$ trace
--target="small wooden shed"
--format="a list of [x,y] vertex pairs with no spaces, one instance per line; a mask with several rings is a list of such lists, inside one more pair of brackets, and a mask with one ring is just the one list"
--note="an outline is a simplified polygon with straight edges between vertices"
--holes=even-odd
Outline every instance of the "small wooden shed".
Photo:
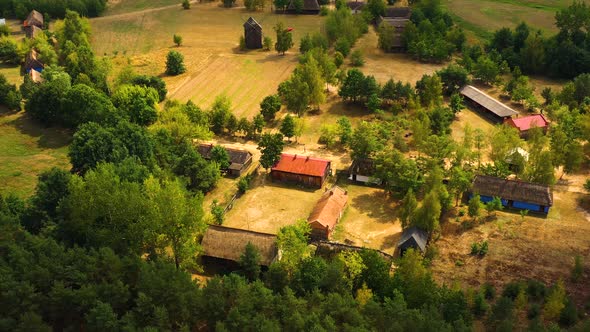
[[288,5],[287,10],[288,13],[303,14],[319,14],[320,10],[320,6],[317,0],[302,0],[303,4],[302,3],[302,8],[299,12],[297,9],[297,5],[294,1],[301,1],[299,0],[291,0]]
[[401,238],[398,243],[398,247],[400,251],[400,256],[402,256],[408,249],[412,248],[421,252],[425,252],[428,239],[428,233],[425,231],[416,227],[411,227],[404,230],[402,234]]
[[352,181],[365,184],[376,185],[382,185],[382,180],[375,177],[376,169],[375,160],[368,158],[363,159],[358,159],[354,160],[349,169],[349,175],[348,179]]
[[25,56],[24,71],[25,73],[29,73],[31,70],[35,70],[39,72],[42,72],[44,68],[44,64],[38,59],[38,53],[34,50],[36,49],[31,49],[31,51]]
[[244,36],[246,44],[246,49],[259,49],[263,47],[263,42],[262,27],[254,18],[250,17],[244,24]]

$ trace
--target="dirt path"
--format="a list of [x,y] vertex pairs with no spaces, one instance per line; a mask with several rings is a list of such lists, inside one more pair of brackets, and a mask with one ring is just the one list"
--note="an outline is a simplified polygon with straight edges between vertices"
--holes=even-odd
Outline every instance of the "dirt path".
[[[90,18],[90,21],[102,21],[112,19],[117,19],[130,17],[138,15],[143,15],[149,13],[160,11],[173,8],[181,8],[180,2],[179,4],[170,5],[161,7],[145,9],[145,10],[131,12],[112,15],[108,16],[104,16],[92,18]],[[199,2],[196,0],[190,0],[191,5]]]

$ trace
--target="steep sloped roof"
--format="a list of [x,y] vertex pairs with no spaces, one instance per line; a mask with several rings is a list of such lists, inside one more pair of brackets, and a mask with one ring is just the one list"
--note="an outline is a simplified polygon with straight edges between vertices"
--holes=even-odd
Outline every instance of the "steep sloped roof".
[[398,243],[398,247],[409,241],[413,239],[422,252],[426,249],[426,245],[428,240],[428,236],[427,232],[423,230],[416,227],[411,227],[404,230],[402,234],[401,238]]
[[[227,147],[223,146],[223,147],[227,152],[229,156],[231,164],[239,164],[241,165],[245,164],[248,160],[252,158],[252,154],[246,150]],[[205,159],[210,159],[211,155],[211,151],[215,145],[209,144],[204,143],[198,145],[197,150]]]
[[28,26],[34,26],[43,27],[44,19],[43,20],[43,15],[39,12],[35,10],[32,10],[27,17],[23,23],[23,26],[27,27]]
[[252,17],[248,17],[250,18],[245,22],[243,26],[248,29],[253,29],[261,31],[262,29],[261,25]]

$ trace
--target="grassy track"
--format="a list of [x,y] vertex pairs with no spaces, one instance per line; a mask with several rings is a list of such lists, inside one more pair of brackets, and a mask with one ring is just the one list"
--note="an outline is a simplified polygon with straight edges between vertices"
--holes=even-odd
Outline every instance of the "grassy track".
[[21,197],[28,197],[33,191],[37,181],[37,174],[54,166],[69,169],[70,165],[67,156],[67,146],[70,134],[53,129],[43,128],[32,122],[23,112],[17,113],[0,113],[0,193],[14,192]]
[[155,8],[177,4],[180,7],[181,0],[115,0],[110,3],[106,11],[103,16],[107,16],[120,14],[143,10],[148,9]]

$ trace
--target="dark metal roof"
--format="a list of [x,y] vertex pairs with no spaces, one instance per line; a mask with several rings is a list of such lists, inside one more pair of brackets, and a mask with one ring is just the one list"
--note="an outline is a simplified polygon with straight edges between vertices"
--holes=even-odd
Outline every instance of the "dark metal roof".
[[388,7],[386,10],[384,17],[397,18],[404,18],[409,19],[411,16],[411,8],[407,7]]
[[492,197],[498,197],[502,199],[535,204],[548,207],[553,205],[553,195],[550,187],[546,185],[532,183],[515,180],[511,180],[483,175],[477,175],[474,179],[472,186],[472,193]]
[[401,238],[398,243],[398,247],[401,246],[409,240],[413,239],[420,249],[421,251],[425,251],[427,242],[428,240],[428,236],[427,232],[423,230],[416,227],[411,227],[404,230]]

